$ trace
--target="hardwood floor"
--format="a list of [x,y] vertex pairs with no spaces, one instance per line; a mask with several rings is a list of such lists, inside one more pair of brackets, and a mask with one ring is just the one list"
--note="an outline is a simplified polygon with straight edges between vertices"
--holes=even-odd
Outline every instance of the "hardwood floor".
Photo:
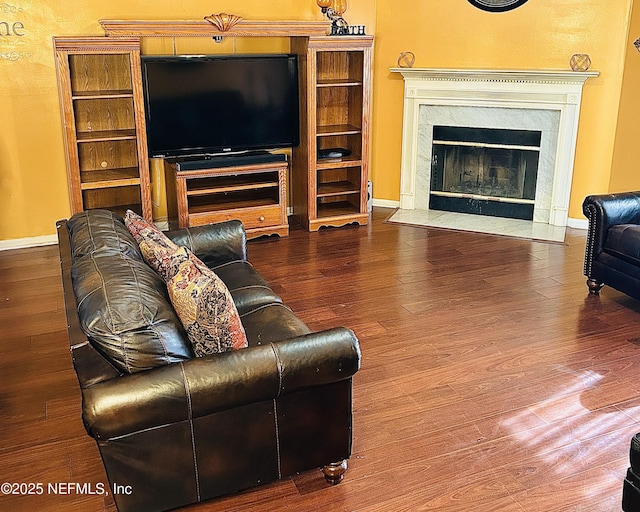
[[[291,308],[314,330],[340,325],[352,327],[362,343],[362,368],[354,379],[354,450],[344,482],[335,487],[325,485],[318,470],[185,509],[194,511],[307,512],[329,509],[339,512],[464,511],[484,512],[619,511],[631,437],[640,429],[640,303],[607,287],[598,296],[589,296],[582,273],[585,232],[569,229],[565,244],[551,244],[477,234],[401,226],[384,222],[391,210],[374,209],[371,226],[322,230],[312,234],[295,227],[288,238],[250,241],[249,259]],[[68,482],[96,485],[107,482],[97,449],[81,425],[79,392],[69,356],[56,246],[0,252],[0,326],[0,482],[44,483],[44,494],[21,497],[0,495],[0,511],[116,511],[111,497],[82,492],[50,493],[46,485]]]

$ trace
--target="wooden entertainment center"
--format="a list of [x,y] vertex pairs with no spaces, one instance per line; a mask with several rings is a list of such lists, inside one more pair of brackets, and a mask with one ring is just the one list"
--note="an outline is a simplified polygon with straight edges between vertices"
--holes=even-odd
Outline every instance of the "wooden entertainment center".
[[[294,218],[308,230],[315,231],[324,226],[341,226],[353,223],[368,224],[367,196],[369,153],[373,36],[327,36],[328,22],[284,21],[280,22],[241,21],[224,31],[208,21],[134,21],[100,20],[108,37],[55,37],[54,42],[65,137],[68,176],[72,213],[93,208],[107,208],[121,213],[129,207],[152,221],[151,197],[141,70],[141,37],[289,37],[291,52],[298,55],[300,98],[300,145],[293,148],[291,162],[276,162],[183,171],[166,161],[167,208],[171,226],[185,227],[235,218],[244,221],[249,237],[271,234],[288,235],[287,183],[291,182],[291,206]],[[319,158],[319,149],[329,153]]]

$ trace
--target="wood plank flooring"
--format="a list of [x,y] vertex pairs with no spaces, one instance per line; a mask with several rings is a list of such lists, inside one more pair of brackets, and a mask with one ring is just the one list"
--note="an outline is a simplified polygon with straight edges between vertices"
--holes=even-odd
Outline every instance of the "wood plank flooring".
[[[354,450],[344,482],[334,488],[325,484],[318,470],[185,509],[190,511],[263,512],[332,510],[338,512],[461,511],[490,512],[619,511],[630,440],[640,427],[640,303],[605,286],[600,297],[588,295],[582,270],[585,232],[569,229],[565,244],[554,244],[469,233],[401,226],[384,222],[392,210],[374,209],[371,225],[309,232],[294,227],[287,239],[260,239],[249,243],[249,259],[285,301],[313,330],[342,325],[352,328],[360,339],[363,357],[361,371],[354,377]],[[110,495],[48,492],[47,484],[70,482],[98,486],[107,482],[96,445],[83,431],[80,416],[80,397],[67,346],[57,246],[0,252],[0,482],[45,483],[45,493],[20,497],[0,495],[0,511],[116,511]]]

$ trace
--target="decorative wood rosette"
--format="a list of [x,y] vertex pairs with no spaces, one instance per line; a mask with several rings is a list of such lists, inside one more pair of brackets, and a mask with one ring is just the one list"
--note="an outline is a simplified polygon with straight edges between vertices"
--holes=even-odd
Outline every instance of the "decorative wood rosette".
[[528,1],[526,0],[468,0],[471,4],[478,8],[486,11],[495,12],[502,12],[512,10],[522,5]]
[[224,13],[212,14],[203,18],[212,24],[222,32],[226,32],[243,19],[239,16],[238,16],[222,12]]

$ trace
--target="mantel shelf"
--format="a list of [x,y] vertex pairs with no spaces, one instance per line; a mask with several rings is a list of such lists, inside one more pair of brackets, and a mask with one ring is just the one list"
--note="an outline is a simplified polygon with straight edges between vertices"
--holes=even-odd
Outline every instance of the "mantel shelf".
[[104,19],[99,21],[107,36],[172,37],[206,37],[217,36],[240,37],[294,37],[299,36],[306,37],[327,35],[330,29],[330,21],[260,21],[242,20],[227,31],[222,31],[212,24],[204,20],[164,21],[136,20],[114,20]]
[[554,69],[533,69],[529,70],[521,69],[453,69],[431,68],[391,68],[390,71],[402,74],[405,80],[441,81],[458,82],[488,82],[533,83],[553,83],[582,84],[588,79],[600,76],[598,71],[589,71],[579,72],[570,70]]

